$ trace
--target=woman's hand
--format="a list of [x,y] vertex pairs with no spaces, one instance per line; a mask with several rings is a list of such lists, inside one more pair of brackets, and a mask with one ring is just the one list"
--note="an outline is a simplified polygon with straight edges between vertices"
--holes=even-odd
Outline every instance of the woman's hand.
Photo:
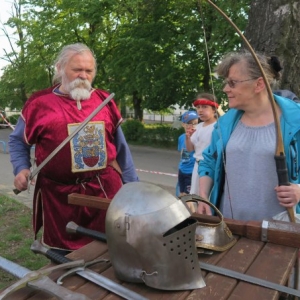
[[275,189],[280,206],[281,205],[288,208],[291,207],[295,206],[299,202],[300,198],[300,187],[296,184],[291,184],[288,186],[283,186],[285,185],[280,186],[276,186]]
[[198,204],[197,213],[202,214],[208,215],[212,215],[212,214],[210,206],[202,202],[199,202]]

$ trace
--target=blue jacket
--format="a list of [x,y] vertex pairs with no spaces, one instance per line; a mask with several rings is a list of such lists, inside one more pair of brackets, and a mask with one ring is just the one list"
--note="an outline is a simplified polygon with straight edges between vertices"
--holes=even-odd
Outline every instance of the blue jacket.
[[[243,111],[234,109],[230,109],[226,114],[219,119],[215,126],[212,136],[211,144],[203,152],[203,160],[200,161],[198,172],[199,176],[208,176],[212,178],[214,183],[210,196],[210,200],[214,205],[218,205],[219,200],[222,195],[224,183],[224,166],[223,157],[225,157],[225,149],[231,134],[242,116]],[[289,99],[274,95],[274,98],[281,110],[280,122],[286,159],[288,172],[289,182],[300,184],[299,171],[299,158],[298,152],[300,148],[300,105]],[[300,205],[298,203],[297,210],[298,214],[300,211]]]
[[184,174],[192,174],[193,172],[194,167],[196,159],[195,159],[193,155],[194,155],[195,151],[187,151],[186,146],[186,141],[185,143],[186,138],[186,134],[184,133],[180,135],[178,139],[178,151],[182,152],[181,153],[180,159],[178,167],[179,171],[180,171]]

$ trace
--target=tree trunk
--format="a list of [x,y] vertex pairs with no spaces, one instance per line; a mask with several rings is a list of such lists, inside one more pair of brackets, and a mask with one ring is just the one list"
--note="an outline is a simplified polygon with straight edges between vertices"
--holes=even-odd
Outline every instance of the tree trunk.
[[255,0],[251,2],[251,6],[249,14],[249,21],[245,32],[245,36],[249,41],[251,45],[256,51],[261,52],[267,55],[274,55],[279,58],[283,67],[282,78],[278,88],[293,91],[299,98],[300,94],[299,73],[300,67],[300,0]]
[[143,121],[143,111],[141,107],[142,99],[138,96],[138,92],[136,91],[134,91],[132,96],[133,98],[134,115],[134,119],[138,119],[137,120]]

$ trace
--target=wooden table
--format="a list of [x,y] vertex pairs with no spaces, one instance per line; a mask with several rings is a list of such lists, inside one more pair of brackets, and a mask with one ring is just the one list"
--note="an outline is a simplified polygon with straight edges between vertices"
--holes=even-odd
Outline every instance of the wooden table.
[[[287,282],[298,253],[298,249],[296,248],[253,240],[241,237],[232,248],[224,252],[216,252],[212,255],[204,254],[199,254],[199,261],[201,261],[219,266],[277,283],[285,285]],[[279,299],[279,292],[233,279],[228,277],[207,272],[202,269],[205,282],[207,286],[201,289],[190,291],[163,291],[154,289],[142,284],[136,284],[120,282],[115,276],[114,271],[110,263],[106,264],[98,264],[90,268],[101,274],[150,299],[169,299],[180,300],[187,299],[191,300],[196,299],[214,300],[227,299],[259,300],[266,299]],[[77,275],[72,275],[64,280],[63,286],[69,289],[86,295],[92,299],[102,299],[109,300],[121,298],[94,284],[86,281]],[[107,247],[105,243],[94,241],[93,242],[67,256],[73,260],[80,259],[87,261],[99,258],[109,258]],[[15,293],[11,299],[18,299],[22,300],[27,299],[35,300],[48,299],[52,298],[40,292],[36,293],[24,287],[23,289]],[[58,271],[49,276],[54,280],[58,278],[64,272]]]

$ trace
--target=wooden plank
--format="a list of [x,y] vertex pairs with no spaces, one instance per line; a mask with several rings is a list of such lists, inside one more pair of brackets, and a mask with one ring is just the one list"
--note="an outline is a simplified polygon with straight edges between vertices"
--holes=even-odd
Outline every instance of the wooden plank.
[[[300,248],[300,224],[280,221],[273,221],[268,221],[269,227],[267,231],[267,241],[276,244],[283,245]],[[224,218],[226,224],[233,234],[248,238],[249,239],[260,241],[261,240],[262,226],[262,221],[243,221]],[[88,206],[90,207],[102,209],[108,209],[109,204],[111,201],[110,199],[102,198],[94,196],[83,195],[75,193],[68,195],[68,203],[76,205]],[[192,214],[192,217],[196,218],[198,222],[207,223],[219,223],[220,219],[216,216],[212,216],[196,214]]]
[[80,194],[74,193],[69,195],[68,196],[68,203],[71,204],[83,206],[89,206],[87,207],[102,209],[107,210],[108,207],[110,202],[111,202],[111,199],[97,197],[95,196],[91,196]]
[[[33,296],[37,294],[33,289],[25,287],[26,288],[22,288],[15,292],[9,297],[6,299],[21,300],[26,300]],[[0,293],[2,291],[1,289]]]
[[108,248],[106,243],[100,243],[96,241],[93,241],[87,245],[67,255],[67,257],[73,260],[81,259],[85,259],[87,261],[93,260],[99,257],[104,254],[108,251]]
[[[241,238],[232,248],[224,252],[216,252],[212,255],[199,254],[199,260],[218,265],[219,266],[258,277],[264,272],[267,277],[260,277],[270,281],[273,276],[283,283],[286,280],[297,255],[297,250],[292,248],[278,245],[266,244],[262,242]],[[213,299],[217,300],[222,299],[241,299],[245,300],[260,299],[276,299],[277,292],[266,289],[242,282],[238,283],[238,280],[209,272],[205,278],[207,287],[192,291],[164,291],[151,288],[142,283],[138,284],[122,282],[122,285],[150,299],[173,300],[195,300],[202,299],[209,300]],[[92,299],[116,300],[121,298],[83,279],[76,275],[67,278],[64,282],[64,286],[74,291],[83,293]],[[95,241],[68,255],[71,259],[79,259],[92,260],[99,257],[105,258],[109,258],[106,244]],[[110,265],[105,266],[98,264],[90,268],[114,281],[120,283]],[[51,299],[43,293],[37,293],[34,297],[22,296],[18,293],[19,297],[13,298],[16,299],[24,300]],[[64,273],[63,270],[51,275],[57,277]],[[267,290],[267,294],[264,294],[264,290]]]
[[[194,291],[190,290],[182,291],[170,291],[160,290],[149,287],[142,283],[138,284],[128,283],[123,283],[123,285],[132,290],[140,294],[149,299],[172,300],[183,300],[187,299],[192,300]],[[213,263],[215,264],[221,260],[226,254],[226,252],[216,252],[212,255],[208,255],[200,254],[199,259],[208,263]],[[120,299],[118,296],[111,294],[104,299],[107,300],[115,300]],[[203,271],[203,278],[207,272]],[[194,298],[198,300],[200,298]]]
[[[241,238],[231,249],[227,250],[226,255],[215,265],[239,272],[244,273],[249,267],[262,248],[264,243],[262,242]],[[192,293],[189,297],[189,299],[200,299],[211,300],[228,299],[228,298],[236,286],[238,282],[236,279],[231,278],[213,273],[208,273],[206,277],[205,276],[206,287],[201,289],[195,290]],[[239,299],[247,300],[251,298],[244,297]],[[261,299],[259,298],[253,298],[250,300],[257,299]],[[201,261],[200,264],[201,267]]]
[[[298,249],[269,243],[264,246],[264,247],[248,270],[247,270],[246,274],[259,278],[283,285],[287,283],[289,276],[294,265],[298,254]],[[240,282],[237,287],[229,298],[231,300],[245,299],[244,297],[245,293],[250,299],[274,299],[274,300],[279,298],[279,292],[266,288],[258,286],[243,282]]]
[[[291,247],[300,248],[300,224],[296,223],[286,222],[274,220],[268,220],[267,238],[267,242]],[[262,221],[243,221],[224,218],[224,222],[225,222],[232,233],[250,239],[260,241],[262,233]],[[214,223],[220,218],[213,216],[211,216],[196,214],[191,215],[196,218],[198,222],[209,223]]]

